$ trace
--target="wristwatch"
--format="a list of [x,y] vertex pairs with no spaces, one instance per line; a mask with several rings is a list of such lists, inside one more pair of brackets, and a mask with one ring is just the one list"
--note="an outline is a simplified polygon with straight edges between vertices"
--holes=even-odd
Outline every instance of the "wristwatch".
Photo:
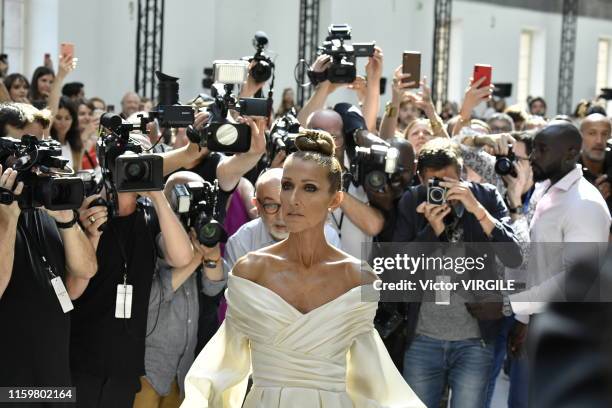
[[208,259],[204,259],[204,265],[205,267],[211,269],[215,269],[217,266],[217,262],[222,258],[220,257],[215,260]]
[[514,208],[508,207],[508,210],[510,214],[515,214],[519,215],[524,214],[524,209],[522,205],[517,206],[519,207]]
[[68,229],[73,227],[77,222],[79,218],[79,214],[76,210],[72,210],[73,212],[73,218],[71,221],[67,222],[61,222],[55,221],[58,228],[63,229]]

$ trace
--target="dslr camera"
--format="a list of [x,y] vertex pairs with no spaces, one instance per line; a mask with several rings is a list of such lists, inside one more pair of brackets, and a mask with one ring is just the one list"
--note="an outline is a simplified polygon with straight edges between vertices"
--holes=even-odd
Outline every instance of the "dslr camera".
[[295,140],[299,133],[301,125],[297,118],[297,111],[293,108],[283,116],[279,118],[273,123],[269,134],[267,151],[269,156],[269,164],[280,151],[284,151],[286,156],[297,151],[298,150],[295,144]]
[[84,188],[83,181],[78,177],[66,177],[65,174],[72,174],[72,169],[66,168],[68,160],[62,157],[61,145],[56,140],[38,140],[35,136],[25,135],[21,140],[8,137],[0,137],[0,162],[4,168],[11,167],[19,172],[15,182],[23,182],[24,186],[22,193],[16,197],[10,190],[0,189],[0,204],[10,205],[13,201],[17,201],[22,211],[43,206],[50,210],[64,210],[80,208],[84,197]]
[[351,163],[350,170],[353,178],[353,182],[356,186],[363,185],[367,190],[383,192],[385,185],[391,182],[391,176],[398,171],[398,167],[399,149],[383,145],[374,144],[369,147],[363,147],[357,146],[355,149],[355,156]]
[[332,83],[352,83],[356,77],[356,70],[355,61],[357,57],[371,57],[374,53],[375,42],[346,44],[345,41],[351,40],[351,27],[347,24],[331,24],[328,29],[328,35],[323,43],[318,49],[317,56],[324,55],[329,55],[331,58],[331,64],[325,72],[321,73],[315,73],[309,70],[309,77],[313,83],[318,83],[328,79]]
[[251,57],[244,57],[250,63],[255,60],[254,66],[249,70],[249,74],[257,83],[261,83],[265,82],[271,78],[275,67],[273,62],[268,55],[263,52],[269,41],[265,32],[261,31],[257,31],[254,36],[252,43],[256,50],[255,54]]
[[101,135],[97,143],[97,155],[102,172],[103,180],[111,182],[110,189],[119,192],[159,191],[163,189],[163,158],[154,154],[146,154],[139,141],[130,137],[130,132],[139,129],[144,135],[146,131],[146,120],[141,117],[141,122],[138,126],[125,122],[117,115],[105,112],[100,119],[100,124],[112,132]]
[[228,153],[237,153],[246,152],[250,149],[251,141],[251,130],[248,124],[240,123],[232,123],[227,118],[230,109],[237,111],[242,115],[255,116],[269,116],[270,106],[268,99],[258,98],[237,98],[232,92],[235,84],[241,84],[245,81],[248,65],[248,61],[224,61],[218,60],[213,63],[214,77],[214,82],[223,84],[224,92],[220,93],[216,86],[211,87],[211,94],[215,101],[207,108],[210,115],[208,122],[200,132],[191,126],[187,130],[187,135],[190,141],[213,151]]
[[443,180],[437,177],[433,177],[428,181],[427,190],[427,203],[435,205],[442,205],[446,203],[447,189],[448,188],[440,186],[440,182],[443,182]]
[[174,186],[171,195],[171,205],[178,214],[179,218],[186,229],[194,228],[198,240],[201,244],[211,248],[220,242],[227,242],[228,237],[223,225],[216,220],[218,186],[205,181],[203,182],[191,182],[184,184],[178,184]]
[[158,81],[159,102],[156,110],[151,112],[151,118],[157,118],[161,127],[165,128],[176,127],[174,128],[186,127],[192,125],[194,121],[194,109],[189,105],[181,105],[178,103],[179,97],[179,91],[178,78],[167,75],[159,71],[155,71]]
[[501,176],[511,175],[513,177],[517,177],[517,174],[514,165],[516,158],[511,145],[509,147],[508,154],[504,155],[496,156],[496,161],[494,167],[496,173]]

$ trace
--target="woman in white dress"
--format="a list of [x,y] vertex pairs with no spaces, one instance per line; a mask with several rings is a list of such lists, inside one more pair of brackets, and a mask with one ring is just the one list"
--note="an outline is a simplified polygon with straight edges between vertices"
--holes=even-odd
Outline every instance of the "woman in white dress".
[[[365,264],[328,244],[324,236],[324,226],[329,212],[338,207],[342,201],[340,164],[333,156],[334,140],[327,132],[305,131],[295,139],[299,151],[289,156],[284,164],[281,186],[281,207],[284,220],[290,233],[286,240],[247,255],[238,260],[229,278],[227,293],[228,311],[223,325],[197,358],[187,375],[185,386],[186,397],[181,407],[188,408],[214,407],[222,408],[248,408],[327,408],[424,407],[396,369],[373,325],[377,305],[376,298],[371,296],[368,302],[361,301],[376,277]],[[252,372],[253,386],[244,401],[248,378]]]

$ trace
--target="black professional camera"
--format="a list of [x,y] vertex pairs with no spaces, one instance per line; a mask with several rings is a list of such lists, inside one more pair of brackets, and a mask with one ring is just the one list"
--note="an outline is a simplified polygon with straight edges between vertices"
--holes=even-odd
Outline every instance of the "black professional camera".
[[228,236],[221,223],[216,220],[218,187],[206,181],[202,182],[191,182],[184,184],[178,184],[174,186],[171,197],[171,205],[178,214],[181,221],[186,229],[194,228],[197,237],[200,243],[208,247],[213,247],[220,242],[227,242]]
[[67,177],[63,175],[72,173],[72,169],[66,169],[67,159],[61,157],[61,145],[53,140],[39,140],[34,136],[25,135],[21,140],[8,137],[0,137],[0,162],[4,168],[11,167],[19,172],[15,182],[23,182],[24,186],[22,193],[18,196],[14,196],[12,192],[7,190],[0,190],[0,204],[9,204],[16,200],[22,210],[30,209],[43,206],[50,210],[58,210],[77,209],[81,206],[84,196],[84,188],[82,180],[77,177]]
[[371,57],[374,53],[375,42],[346,44],[345,41],[351,39],[351,27],[347,24],[331,24],[328,29],[328,35],[322,45],[319,47],[317,55],[329,55],[332,59],[331,64],[325,72],[321,73],[315,73],[309,70],[309,77],[313,83],[317,83],[327,80],[333,83],[352,83],[356,77],[356,70],[355,61],[356,57]]
[[257,31],[254,36],[253,41],[253,45],[257,52],[251,57],[246,57],[249,63],[253,61],[257,62],[251,68],[249,72],[252,78],[258,83],[265,82],[271,78],[275,66],[269,56],[264,53],[264,49],[268,43],[268,36],[262,31]]
[[386,184],[390,183],[391,175],[398,171],[398,165],[399,152],[397,148],[382,145],[374,144],[369,147],[355,147],[355,156],[351,163],[351,172],[353,179],[353,183],[357,186],[362,185],[369,190],[376,191],[383,191]]
[[446,203],[447,188],[439,185],[444,180],[434,177],[429,180],[427,187],[427,203],[437,205],[442,205]]
[[100,120],[101,125],[110,130],[111,133],[101,135],[97,143],[97,155],[102,172],[103,178],[106,182],[112,182],[110,189],[119,192],[158,191],[163,189],[163,160],[160,156],[153,154],[143,154],[143,148],[139,141],[129,136],[130,131],[139,129],[146,134],[146,120],[141,117],[141,122],[138,126],[125,122],[117,115],[109,113],[104,113]]
[[511,146],[509,146],[509,150],[507,155],[501,156],[496,156],[496,160],[494,168],[496,173],[501,176],[511,175],[513,177],[517,177],[517,174],[514,165],[516,158]]
[[171,127],[186,127],[193,124],[194,120],[194,109],[189,105],[181,105],[178,103],[179,97],[179,91],[178,78],[167,75],[157,70],[155,73],[158,79],[159,103],[155,111],[151,112],[152,117],[156,117],[159,121],[159,125],[164,128]]
[[224,91],[222,95],[214,86],[210,91],[215,101],[207,108],[210,115],[208,122],[200,132],[191,126],[187,130],[187,135],[190,141],[208,149],[212,151],[231,153],[247,152],[250,148],[251,142],[251,128],[246,124],[228,122],[227,116],[230,109],[237,111],[242,115],[255,116],[268,116],[270,111],[270,104],[268,99],[258,98],[237,98],[232,92],[234,85],[243,83],[246,77],[247,62],[243,61],[215,61],[213,66],[215,82],[224,84]]
[[269,164],[280,151],[284,151],[286,156],[297,151],[298,150],[295,144],[295,140],[299,133],[301,125],[297,118],[297,113],[293,107],[292,109],[283,116],[277,119],[272,125],[269,136],[267,151],[269,155]]

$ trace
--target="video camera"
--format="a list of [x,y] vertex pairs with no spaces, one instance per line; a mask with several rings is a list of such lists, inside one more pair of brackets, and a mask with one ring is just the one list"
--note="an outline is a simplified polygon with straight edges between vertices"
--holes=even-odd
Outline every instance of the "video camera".
[[361,185],[369,190],[382,192],[385,186],[391,182],[392,175],[398,171],[398,166],[399,150],[396,148],[378,144],[374,144],[369,147],[356,146],[355,151],[355,158],[351,161],[350,170],[353,179],[353,183],[357,186]]
[[293,108],[283,116],[279,118],[273,123],[269,134],[267,151],[269,156],[269,165],[277,154],[281,151],[285,152],[286,156],[297,151],[298,150],[295,144],[295,140],[299,133],[301,125],[297,118],[297,111]]
[[213,63],[214,77],[215,83],[223,83],[224,93],[220,94],[217,88],[213,87],[210,92],[215,101],[207,108],[210,115],[208,122],[200,132],[191,126],[187,130],[187,135],[190,141],[213,151],[229,153],[237,153],[249,151],[251,143],[251,130],[249,125],[242,123],[231,123],[227,118],[230,109],[237,111],[242,115],[268,117],[271,106],[268,99],[258,98],[237,98],[232,92],[235,84],[241,84],[245,81],[248,65],[247,61],[224,61],[218,60]]
[[315,84],[328,79],[331,83],[352,83],[356,77],[356,70],[355,61],[357,57],[370,57],[374,55],[375,42],[345,44],[345,41],[351,40],[351,27],[347,24],[331,24],[328,29],[328,35],[323,43],[318,49],[317,56],[324,55],[329,55],[331,58],[331,64],[326,71],[320,73],[308,70],[309,79]]
[[267,35],[262,31],[257,31],[254,36],[252,43],[256,50],[256,53],[251,57],[244,57],[250,64],[253,60],[256,62],[249,72],[249,73],[257,83],[265,82],[272,77],[275,66],[269,56],[264,53],[264,49],[267,45],[269,41]]
[[25,135],[21,140],[8,137],[0,137],[0,161],[4,168],[11,167],[19,172],[15,182],[23,182],[24,186],[22,193],[16,197],[10,190],[0,189],[0,204],[10,205],[13,201],[17,201],[21,209],[25,210],[43,206],[49,210],[64,210],[80,208],[84,197],[84,186],[82,180],[77,177],[65,177],[66,174],[72,174],[72,169],[66,169],[68,160],[61,157],[61,145],[56,140],[38,140],[35,136]]
[[174,186],[171,196],[171,205],[178,214],[179,218],[187,230],[193,227],[199,242],[204,245],[211,248],[220,242],[227,242],[228,236],[222,224],[218,222],[215,218],[217,214],[217,204],[218,186],[216,180],[214,185],[206,181],[202,182],[191,182],[184,184],[178,184]]
[[130,137],[130,132],[134,130],[140,130],[146,135],[146,119],[142,117],[139,125],[125,123],[120,116],[110,113],[104,113],[100,119],[100,124],[112,132],[100,136],[97,143],[97,155],[102,172],[103,180],[110,183],[111,190],[118,192],[158,191],[163,189],[163,160],[159,155],[143,153],[144,149],[138,140]]
[[158,83],[159,101],[158,105],[154,111],[150,112],[151,118],[157,118],[161,127],[164,128],[173,127],[177,128],[191,126],[194,121],[194,109],[189,105],[181,105],[178,103],[179,97],[179,91],[178,78],[170,76],[159,71],[154,72],[158,79]]

